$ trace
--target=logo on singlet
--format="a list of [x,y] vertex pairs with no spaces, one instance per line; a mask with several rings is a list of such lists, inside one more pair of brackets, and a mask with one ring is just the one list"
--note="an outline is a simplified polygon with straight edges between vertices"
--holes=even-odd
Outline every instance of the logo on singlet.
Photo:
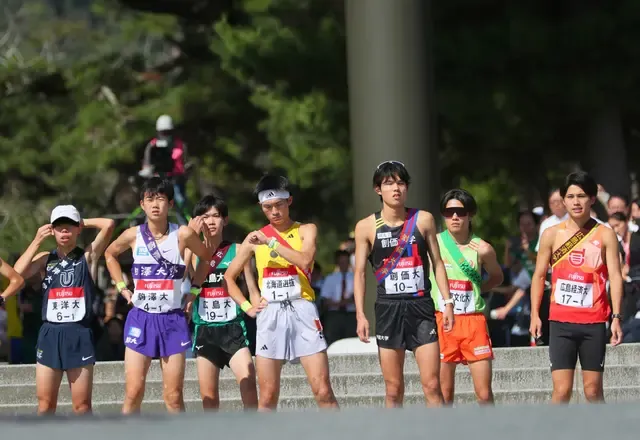
[[571,265],[575,266],[576,267],[581,267],[585,261],[585,250],[583,249],[579,251],[573,251],[569,253],[568,259]]
[[146,247],[147,246],[138,246],[136,250],[136,255],[139,256],[149,256],[149,252]]

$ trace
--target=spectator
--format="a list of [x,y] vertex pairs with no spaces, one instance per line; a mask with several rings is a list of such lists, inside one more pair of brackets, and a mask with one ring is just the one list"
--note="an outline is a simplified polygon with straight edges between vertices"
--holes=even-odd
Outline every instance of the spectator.
[[[541,237],[544,231],[548,228],[556,225],[567,219],[568,215],[562,198],[559,189],[556,188],[550,192],[548,203],[549,203],[549,209],[552,215],[547,218],[540,224],[538,237]],[[539,249],[539,238],[535,247],[535,252],[537,253]]]
[[[530,211],[520,211],[517,216],[517,223],[518,221],[520,235],[512,237],[506,242],[504,261],[506,267],[511,269],[516,261],[520,263],[522,268],[528,271],[530,276],[532,275],[535,267],[536,247],[538,240],[538,217]],[[520,269],[514,272],[512,269],[513,276],[516,276]]]
[[334,271],[325,278],[321,291],[321,309],[324,313],[324,333],[328,345],[340,339],[356,336],[356,317],[354,300],[353,295],[353,282],[354,276],[351,269],[350,258],[350,253],[346,250],[338,250],[335,254],[335,261],[339,271]]

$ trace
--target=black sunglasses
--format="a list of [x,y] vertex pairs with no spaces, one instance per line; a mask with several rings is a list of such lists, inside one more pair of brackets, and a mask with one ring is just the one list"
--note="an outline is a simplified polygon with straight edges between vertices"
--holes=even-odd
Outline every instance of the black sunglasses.
[[445,218],[452,218],[455,213],[458,217],[463,217],[468,215],[468,211],[463,207],[448,207],[450,208],[445,208],[442,213]]

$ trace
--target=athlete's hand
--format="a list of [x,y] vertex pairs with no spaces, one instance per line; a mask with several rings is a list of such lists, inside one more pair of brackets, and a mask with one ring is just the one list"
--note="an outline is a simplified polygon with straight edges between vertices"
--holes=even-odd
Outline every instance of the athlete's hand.
[[455,320],[454,322],[453,304],[447,304],[443,313],[443,328],[445,332],[449,332],[452,330]]
[[536,339],[540,338],[542,335],[542,324],[541,320],[539,316],[531,316],[530,321],[530,334]]
[[269,238],[267,238],[265,234],[258,230],[259,231],[254,231],[249,234],[249,243],[253,244],[254,245],[264,245],[268,244],[269,240]]
[[257,305],[252,305],[252,307],[251,308],[247,310],[246,314],[253,318],[254,318],[258,315],[257,314],[261,312],[265,309],[268,304],[268,301],[264,298],[262,297]]
[[127,288],[124,288],[120,293],[127,301],[128,305],[132,304],[132,299],[133,295],[131,291]]
[[34,242],[35,241],[40,244],[48,237],[53,235],[53,228],[51,224],[47,224],[42,226],[38,229],[34,238]]
[[619,319],[613,319],[613,320],[611,324],[611,332],[612,334],[610,342],[612,346],[616,346],[620,344],[622,341],[623,337],[623,333],[621,328],[620,321]]
[[193,303],[195,299],[195,295],[191,294],[188,294],[186,300],[185,304],[183,308],[185,314],[187,318],[187,320],[190,320],[192,309]]
[[366,317],[362,316],[357,318],[357,334],[360,340],[361,341],[365,343],[369,343],[369,323]]
[[205,228],[204,222],[201,216],[198,216],[191,219],[188,224],[188,227],[192,229],[197,233],[195,234],[199,234],[204,231],[204,229],[208,229],[209,228]]

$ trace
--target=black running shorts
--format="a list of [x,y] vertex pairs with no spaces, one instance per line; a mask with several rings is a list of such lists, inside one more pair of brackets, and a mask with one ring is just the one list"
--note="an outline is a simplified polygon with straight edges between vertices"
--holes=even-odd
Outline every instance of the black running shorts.
[[401,349],[412,351],[423,345],[438,341],[434,302],[430,296],[412,299],[394,299],[378,298],[375,305],[376,329],[376,337],[378,346],[382,348]]
[[607,339],[606,323],[581,324],[550,321],[549,350],[551,371],[567,369],[573,371],[579,358],[582,370],[589,371],[603,372],[604,368]]

